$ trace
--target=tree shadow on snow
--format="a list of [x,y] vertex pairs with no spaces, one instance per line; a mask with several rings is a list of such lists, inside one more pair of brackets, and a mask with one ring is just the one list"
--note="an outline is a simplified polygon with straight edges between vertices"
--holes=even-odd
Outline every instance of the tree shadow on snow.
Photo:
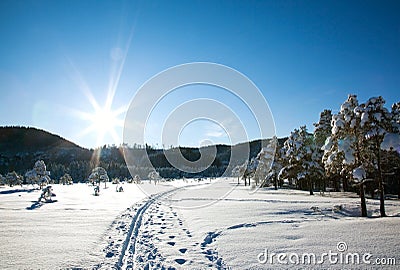
[[25,208],[28,210],[33,210],[41,207],[43,204],[42,202],[35,201],[31,201],[34,203],[30,206]]
[[25,208],[28,210],[33,210],[41,207],[45,204],[50,203],[54,203],[58,201],[56,200],[50,200],[43,202],[39,201],[41,202],[35,201],[31,201],[32,203],[32,205],[28,207]]
[[18,189],[8,190],[0,191],[0,194],[11,194],[15,193],[22,192],[30,193],[38,189],[33,188],[31,189]]

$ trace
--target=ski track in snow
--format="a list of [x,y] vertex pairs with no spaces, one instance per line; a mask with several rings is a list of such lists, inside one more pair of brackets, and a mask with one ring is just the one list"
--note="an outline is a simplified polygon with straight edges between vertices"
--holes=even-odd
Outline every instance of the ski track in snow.
[[105,234],[103,243],[105,247],[102,251],[103,260],[92,269],[163,269],[167,270],[180,269],[227,269],[222,259],[218,256],[218,252],[209,246],[222,232],[209,232],[202,241],[198,239],[194,239],[190,231],[185,225],[177,210],[162,201],[163,198],[179,190],[181,188],[177,188],[151,196],[147,199],[128,208],[120,215],[115,219]]

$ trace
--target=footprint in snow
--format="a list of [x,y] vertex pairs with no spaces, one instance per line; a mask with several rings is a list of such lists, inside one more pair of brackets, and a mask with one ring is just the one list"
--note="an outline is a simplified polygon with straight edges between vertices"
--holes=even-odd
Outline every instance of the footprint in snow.
[[180,251],[180,252],[184,254],[185,252],[186,254],[187,248],[182,248],[178,250]]
[[116,253],[109,251],[111,252],[107,252],[106,257],[109,258],[114,256],[115,254]]
[[172,246],[173,246],[177,243],[173,242],[168,242],[166,243]]
[[187,261],[184,259],[175,259],[176,262],[181,265],[185,263]]

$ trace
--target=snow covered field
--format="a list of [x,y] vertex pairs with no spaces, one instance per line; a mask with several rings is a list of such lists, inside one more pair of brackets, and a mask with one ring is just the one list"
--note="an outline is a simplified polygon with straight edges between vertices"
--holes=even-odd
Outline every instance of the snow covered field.
[[[227,178],[213,182],[203,181],[195,186],[180,182],[180,188],[159,184],[155,187],[145,183],[146,190],[154,194],[148,199],[135,184],[125,184],[123,193],[115,193],[115,186],[110,184],[108,189],[102,189],[99,197],[92,196],[93,188],[83,184],[68,186],[54,185],[57,202],[28,210],[40,195],[38,191],[9,192],[13,189],[0,187],[0,269],[64,269],[68,268],[103,269],[226,269],[313,268],[350,268],[375,269],[383,267],[375,264],[377,259],[393,259],[400,264],[398,234],[400,227],[400,200],[386,200],[388,218],[375,218],[379,213],[379,201],[368,199],[369,218],[359,218],[359,198],[353,194],[329,193],[312,196],[303,191],[262,189],[252,194],[245,186],[236,186],[236,180]],[[350,252],[360,254],[360,264],[332,263],[325,257],[324,264],[301,264],[301,256],[306,253],[315,253],[317,263],[322,253],[339,253],[344,259]],[[288,255],[281,264],[275,254],[269,262],[272,253],[283,253]],[[221,196],[220,190],[229,190],[233,191],[215,204],[215,199]],[[362,255],[371,253],[367,259],[371,264],[362,263]],[[339,242],[343,242],[338,248],[348,248],[340,253],[337,246]],[[397,266],[386,266],[385,269],[395,269]],[[296,257],[301,265],[295,265]],[[265,257],[266,249],[270,257]]]
[[[29,210],[40,195],[39,190],[32,190],[31,186],[22,188],[18,187],[8,188],[0,187],[0,233],[1,237],[0,246],[0,269],[50,269],[85,266],[95,263],[98,259],[93,251],[104,233],[118,214],[125,209],[145,197],[137,186],[128,184],[123,185],[125,192],[119,193],[115,192],[115,185],[108,184],[109,189],[103,189],[105,185],[101,186],[100,196],[93,196],[93,187],[83,184],[76,184],[69,186],[53,185],[53,189],[57,196],[55,198],[57,202],[44,204],[40,207]],[[19,190],[19,192],[9,192],[13,190]]]

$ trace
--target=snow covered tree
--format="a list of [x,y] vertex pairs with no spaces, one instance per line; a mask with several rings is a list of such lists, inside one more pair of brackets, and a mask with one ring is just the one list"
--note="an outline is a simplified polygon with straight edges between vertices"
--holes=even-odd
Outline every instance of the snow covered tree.
[[322,168],[319,164],[318,157],[313,135],[308,133],[306,126],[301,126],[300,129],[295,129],[284,143],[284,150],[288,165],[281,169],[280,176],[286,171],[286,176],[295,180],[298,186],[303,186],[300,182],[306,182],[311,195],[313,195],[314,183],[314,179],[322,176]]
[[88,178],[90,183],[91,183],[94,185],[98,184],[97,185],[99,186],[101,182],[104,182],[106,189],[106,184],[109,180],[109,178],[106,171],[103,167],[97,167],[95,168],[94,168]]
[[59,182],[60,184],[67,185],[71,185],[73,184],[73,180],[71,176],[67,173],[64,174],[64,175],[60,177]]
[[41,187],[39,188],[41,189],[51,181],[50,176],[50,172],[46,170],[46,166],[43,160],[39,160],[37,161],[36,161],[34,166],[32,170],[28,171],[25,175],[25,177],[28,182],[29,183],[33,184],[37,184]]
[[[324,152],[323,152],[322,148],[324,145],[326,140],[331,134],[331,128],[332,114],[331,110],[326,110],[326,109],[320,114],[320,118],[318,123],[314,123],[315,128],[314,133],[314,141],[316,148],[316,153],[314,153],[318,156],[316,157],[321,167],[323,167],[322,157]],[[322,175],[323,185],[323,191],[325,191],[326,187],[326,175],[324,174]]]
[[136,184],[141,184],[141,179],[139,175],[135,175],[133,179],[133,182]]
[[[396,128],[398,105],[393,105],[391,114],[384,106],[385,102],[382,97],[375,97],[371,98],[366,102],[359,105],[355,95],[350,95],[342,105],[339,113],[332,118],[332,132],[330,136],[323,147],[325,151],[323,159],[327,172],[339,172],[343,176],[347,176],[350,180],[355,182],[360,188],[360,192],[362,211],[362,216],[367,216],[367,212],[364,193],[364,188],[366,181],[371,181],[367,178],[367,174],[376,175],[380,194],[380,208],[381,216],[385,216],[384,199],[384,189],[382,173],[382,168],[381,149],[388,150],[397,147],[391,143],[399,136]],[[346,180],[343,186],[346,191]]]
[[5,180],[7,184],[11,187],[15,185],[19,185],[22,184],[22,176],[18,175],[14,170],[13,172],[9,172],[5,177]]
[[277,137],[275,135],[269,142],[266,146],[261,149],[256,158],[258,162],[257,165],[254,175],[255,180],[257,185],[258,185],[260,181],[261,186],[265,186],[269,183],[266,183],[268,174],[270,173],[272,165],[274,161],[276,148],[278,143]]
[[391,132],[386,133],[381,144],[380,148],[383,150],[389,151],[393,151],[400,155],[400,102],[396,102],[398,103],[393,104],[391,114],[390,125],[389,127]]
[[231,176],[239,178],[238,179],[238,185],[239,183],[240,177],[242,177],[241,172],[241,167],[242,166],[238,165],[236,166],[232,169]]
[[331,128],[332,114],[331,110],[329,110],[325,109],[324,111],[320,113],[320,118],[318,122],[314,124],[315,128],[314,133],[314,139],[317,147],[321,147],[325,144],[326,138],[330,136],[332,127]]
[[332,116],[332,123],[331,121],[332,128],[330,137],[328,137],[324,148],[325,151],[323,160],[328,173],[338,173],[342,176],[343,182],[343,187],[344,191],[348,191],[348,182],[353,179],[351,177],[353,169],[360,165],[361,160],[356,160],[357,156],[361,153],[361,143],[362,135],[359,126],[360,121],[354,110],[358,107],[357,95],[349,95],[346,101],[341,106],[339,113]]
[[369,165],[376,170],[377,175],[377,179],[380,197],[380,214],[382,217],[386,216],[384,202],[384,186],[382,172],[381,143],[382,144],[385,137],[389,134],[394,134],[395,128],[392,124],[392,114],[384,107],[385,101],[381,96],[377,97],[372,97],[365,103],[356,108],[355,111],[360,118],[360,128],[361,126],[364,142],[364,146],[368,149],[371,154],[368,161]]
[[[381,149],[386,151],[386,161],[384,165],[386,166],[386,174],[395,174],[397,171],[397,176],[400,171],[400,111],[400,101],[392,105],[391,116],[391,133],[385,134],[384,138],[381,144]],[[397,182],[398,188],[397,193],[400,200],[400,177],[397,177],[398,181]]]
[[159,174],[156,170],[151,171],[148,175],[148,178],[150,179],[150,183],[152,179],[156,185],[157,181],[159,181],[161,178]]
[[[238,185],[239,183],[239,178],[245,179],[244,180],[245,186],[247,186],[247,179],[249,179],[249,186],[250,184],[250,178],[253,174],[254,172],[252,166],[251,166],[249,161],[246,160],[242,165],[239,165],[234,168],[238,177]],[[253,163],[254,165],[254,162]]]
[[284,152],[282,147],[278,144],[277,143],[277,148],[275,152],[275,157],[270,171],[267,176],[268,180],[273,183],[275,190],[277,190],[278,186],[282,187],[283,182],[279,180],[279,174],[283,167],[286,165],[284,161]]
[[360,159],[364,156],[365,150],[362,144],[363,140],[363,136],[360,124],[360,118],[357,114],[358,102],[356,95],[349,95],[346,101],[341,106],[339,113],[332,116],[331,126],[332,126],[331,134],[326,140],[325,144],[322,148],[324,151],[323,160],[326,172],[329,175],[341,175],[343,180],[343,188],[346,192],[348,189],[348,179],[351,181],[355,181],[359,188],[361,203],[361,208],[362,216],[367,216],[367,211],[365,197],[365,179],[359,180],[359,178],[355,179],[353,173],[354,169],[355,169],[362,165],[365,160]]
[[6,180],[4,176],[1,174],[0,175],[0,185],[2,185],[6,184]]
[[243,165],[241,172],[243,172],[242,175],[243,180],[244,178],[245,186],[247,186],[247,181],[248,179],[248,184],[250,187],[251,176],[252,178],[255,174],[256,169],[258,164],[258,160],[254,158],[253,157],[250,161],[246,161]]

